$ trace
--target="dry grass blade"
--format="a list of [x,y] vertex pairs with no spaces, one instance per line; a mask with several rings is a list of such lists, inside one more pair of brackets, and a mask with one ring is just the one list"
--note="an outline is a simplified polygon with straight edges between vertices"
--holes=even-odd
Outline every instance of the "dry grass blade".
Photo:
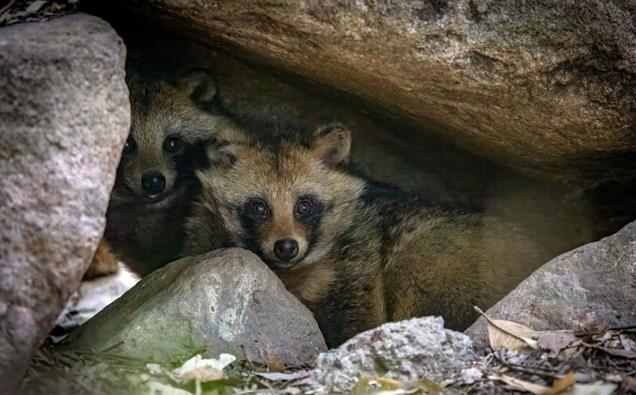
[[535,384],[530,382],[518,379],[510,376],[504,375],[494,375],[487,377],[491,380],[494,380],[504,382],[509,386],[516,390],[527,392],[538,395],[544,394],[550,389],[542,385]]
[[568,348],[571,344],[577,341],[578,339],[572,331],[546,331],[537,333],[537,344],[539,349],[553,351],[551,352],[557,353],[564,349]]
[[0,16],[3,14],[12,7],[15,2],[15,0],[10,0],[6,5],[1,8],[0,9]]
[[511,321],[501,320],[494,320],[487,316],[482,310],[475,306],[474,309],[486,319],[488,324],[488,328],[489,340],[491,348],[495,350],[504,347],[511,351],[525,351],[531,349],[537,349],[537,341],[532,338],[538,336],[538,332],[528,327]]

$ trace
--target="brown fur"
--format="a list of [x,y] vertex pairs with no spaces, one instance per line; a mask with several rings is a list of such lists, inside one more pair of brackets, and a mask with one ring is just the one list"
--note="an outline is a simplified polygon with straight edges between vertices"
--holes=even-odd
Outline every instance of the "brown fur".
[[116,273],[118,269],[118,260],[111,250],[106,240],[102,239],[99,243],[90,265],[84,276],[85,281]]
[[[318,130],[309,147],[294,143],[271,148],[254,143],[222,145],[211,148],[210,155],[219,163],[223,157],[232,157],[228,164],[197,173],[202,184],[202,196],[188,224],[188,252],[197,253],[221,247],[236,246],[247,248],[258,254],[275,271],[290,290],[313,311],[329,345],[334,346],[360,332],[385,322],[432,314],[442,315],[450,328],[463,329],[475,319],[473,304],[486,309],[529,274],[542,260],[539,247],[518,229],[502,220],[477,213],[468,214],[427,204],[415,196],[355,176],[339,168],[349,158],[350,134],[339,125]],[[282,262],[271,252],[271,239],[296,238],[301,252],[290,262]],[[309,193],[322,207],[319,221],[309,222],[293,212],[294,204]],[[271,215],[256,224],[247,210],[254,196],[269,203]]]
[[[232,140],[241,138],[242,132],[226,117],[207,110],[211,105],[216,93],[216,84],[210,75],[199,70],[180,74],[175,78],[146,69],[143,65],[129,69],[128,80],[131,97],[132,123],[128,146],[137,147],[130,153],[125,149],[120,163],[107,215],[106,238],[119,258],[134,271],[143,276],[178,258],[183,246],[184,232],[184,222],[198,193],[199,185],[194,175],[194,169],[209,166],[204,147],[216,139]],[[165,177],[165,188],[159,198],[149,198],[143,189],[142,176],[150,173],[158,173]],[[176,154],[166,150],[166,141],[177,137],[183,149]]]

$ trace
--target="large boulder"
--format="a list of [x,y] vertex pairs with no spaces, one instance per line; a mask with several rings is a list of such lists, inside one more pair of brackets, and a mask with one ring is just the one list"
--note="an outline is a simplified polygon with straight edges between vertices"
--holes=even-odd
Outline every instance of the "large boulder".
[[[615,234],[593,243],[588,244],[557,257],[540,268],[503,299],[485,313],[492,318],[510,320],[524,324],[536,330],[559,329],[574,329],[592,324],[607,326],[633,325],[636,321],[636,222],[632,222]],[[486,320],[482,317],[465,332],[480,346],[486,345],[487,339]]]
[[441,386],[446,383],[464,379],[472,373],[477,357],[473,350],[472,342],[468,337],[460,333],[445,329],[442,317],[424,317],[393,323],[387,323],[377,328],[359,334],[339,347],[319,356],[315,368],[310,374],[311,382],[320,393],[348,393],[361,378],[370,377],[374,378],[383,377],[407,384],[417,380],[428,379]]
[[10,393],[20,379],[34,350],[40,345],[70,296],[78,287],[104,229],[105,215],[119,157],[129,129],[130,115],[124,68],[125,48],[120,38],[106,22],[89,15],[74,15],[46,22],[16,25],[0,29],[0,190],[0,393]]
[[393,114],[413,121],[423,128],[437,130],[465,148],[517,169],[548,178],[585,183],[636,174],[636,124],[636,10],[629,1],[537,1],[477,0],[345,2],[336,0],[322,1],[263,1],[161,0],[153,1],[119,1],[120,6],[214,44],[258,62],[294,73],[358,97]]
[[128,359],[152,361],[164,365],[172,365],[201,352],[215,358],[222,353],[232,354],[240,360],[248,360],[255,364],[272,368],[298,367],[312,364],[318,354],[326,349],[323,337],[310,311],[285,289],[284,285],[272,271],[253,253],[237,248],[224,250],[216,250],[201,256],[189,257],[173,262],[142,279],[138,284],[101,312],[69,335],[59,346],[59,350],[66,352],[98,353],[108,350],[108,355]]

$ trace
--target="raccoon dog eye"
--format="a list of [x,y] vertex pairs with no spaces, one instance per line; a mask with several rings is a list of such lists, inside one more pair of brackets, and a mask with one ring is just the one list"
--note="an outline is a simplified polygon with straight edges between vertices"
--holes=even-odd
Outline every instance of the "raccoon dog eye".
[[261,201],[255,201],[257,202],[253,202],[250,206],[250,210],[252,215],[260,217],[263,217],[267,215],[267,207],[265,203]]
[[310,214],[312,210],[312,203],[310,200],[304,199],[300,199],[296,204],[295,210],[297,214],[302,216]]
[[132,155],[130,154],[134,153],[137,147],[136,143],[133,138],[129,136],[124,147],[122,154],[125,156]]
[[180,153],[183,149],[184,147],[184,143],[182,139],[178,137],[174,136],[172,136],[167,138],[164,142],[163,147],[165,151],[171,154],[176,154]]

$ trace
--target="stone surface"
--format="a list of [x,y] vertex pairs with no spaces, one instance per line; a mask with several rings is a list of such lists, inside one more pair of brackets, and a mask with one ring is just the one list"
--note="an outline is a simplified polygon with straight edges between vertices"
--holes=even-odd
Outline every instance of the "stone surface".
[[120,7],[135,11],[206,42],[275,68],[285,70],[356,96],[397,116],[412,120],[423,128],[436,130],[462,146],[511,167],[548,178],[581,183],[590,183],[636,173],[636,123],[636,10],[630,1],[584,1],[461,0],[392,2],[386,1],[370,2],[266,0],[261,1],[161,0],[152,1],[119,1]]
[[0,29],[0,224],[0,393],[10,393],[21,377],[32,354],[52,327],[70,295],[76,290],[104,229],[104,218],[119,156],[127,135],[130,121],[127,89],[124,80],[125,47],[110,25],[98,18],[85,15],[74,15],[46,22],[16,25]]
[[404,382],[426,378],[440,384],[447,380],[464,379],[463,376],[470,376],[472,366],[477,357],[473,350],[471,340],[463,334],[445,329],[441,317],[424,317],[398,322],[385,324],[377,328],[359,334],[339,347],[319,356],[315,368],[311,373],[311,379],[317,383],[321,393],[349,392],[360,377],[369,376],[375,377],[382,376]]
[[[632,222],[615,234],[597,242],[591,243],[559,256],[544,265],[504,298],[486,312],[491,318],[515,321],[537,330],[556,329],[576,329],[577,325],[588,323],[593,321],[599,324],[612,326],[633,325],[636,321],[636,222]],[[485,320],[481,318],[465,332],[481,347],[487,343],[487,330]]]
[[146,277],[119,299],[68,336],[60,345],[60,350],[99,352],[107,349],[110,355],[170,365],[187,359],[200,352],[215,358],[221,353],[234,354],[239,360],[247,357],[252,363],[280,368],[304,366],[312,363],[319,352],[324,351],[326,347],[318,326],[309,310],[287,291],[282,283],[256,255],[241,249],[215,250],[207,254],[175,261]]

